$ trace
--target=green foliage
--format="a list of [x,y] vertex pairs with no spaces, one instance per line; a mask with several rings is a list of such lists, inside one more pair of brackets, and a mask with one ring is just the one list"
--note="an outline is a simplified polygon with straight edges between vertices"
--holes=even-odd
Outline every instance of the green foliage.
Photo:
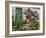
[[32,10],[31,15],[33,16],[32,21],[32,30],[38,30],[40,25],[39,24],[39,17],[36,10],[34,13]]
[[23,30],[23,22],[20,18],[20,20],[16,18],[15,17],[15,21],[13,23],[13,31],[17,31],[20,30],[18,31]]
[[[31,9],[28,9],[29,15],[31,18],[31,26],[29,27],[30,29],[28,30],[36,30],[40,29],[39,26],[40,28],[39,21],[39,15],[38,15],[36,10],[35,12],[30,10]],[[22,31],[26,29],[23,29],[24,24],[22,20],[22,18],[22,16],[20,16],[21,19],[17,19],[20,17],[17,18],[17,16],[15,16],[15,20],[14,21],[14,16],[12,16],[12,30],[15,31],[19,31],[17,30],[21,31],[22,29]]]

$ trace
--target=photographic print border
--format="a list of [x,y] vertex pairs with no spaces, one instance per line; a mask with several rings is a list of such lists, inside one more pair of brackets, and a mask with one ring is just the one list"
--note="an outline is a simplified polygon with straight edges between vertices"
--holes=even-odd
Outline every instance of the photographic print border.
[[[13,37],[24,36],[31,36],[40,35],[44,35],[45,33],[45,4],[44,3],[40,3],[30,2],[24,2],[12,1],[5,1],[5,37]],[[29,34],[31,33],[27,34],[9,34],[9,21],[10,23],[9,16],[10,16],[9,11],[9,4],[15,4],[16,3],[26,4],[33,5],[42,5],[43,7],[43,26],[44,24],[43,29],[43,33],[33,33]]]

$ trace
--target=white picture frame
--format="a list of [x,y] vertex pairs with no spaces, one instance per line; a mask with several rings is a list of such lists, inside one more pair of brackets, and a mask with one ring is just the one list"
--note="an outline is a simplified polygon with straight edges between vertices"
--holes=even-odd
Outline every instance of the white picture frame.
[[[32,35],[30,36],[35,35],[44,35],[45,33],[45,28],[44,30],[45,26],[45,14],[44,10],[45,12],[45,7],[44,3],[34,3],[26,2],[22,2],[10,1],[6,1],[6,37],[13,36],[28,36]],[[22,7],[20,8],[25,7],[29,7],[36,8],[40,8],[39,16],[40,20],[39,19],[40,23],[40,30],[33,30],[29,31],[31,30],[27,31],[12,31],[12,7]]]

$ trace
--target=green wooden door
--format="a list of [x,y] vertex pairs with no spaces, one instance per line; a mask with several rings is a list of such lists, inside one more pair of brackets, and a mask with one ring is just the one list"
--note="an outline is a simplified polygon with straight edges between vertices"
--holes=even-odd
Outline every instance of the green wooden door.
[[20,30],[21,30],[23,25],[22,24],[22,8],[16,8],[16,12],[15,19],[15,25],[18,27],[15,29]]
[[16,19],[21,21],[22,19],[22,8],[16,8]]

